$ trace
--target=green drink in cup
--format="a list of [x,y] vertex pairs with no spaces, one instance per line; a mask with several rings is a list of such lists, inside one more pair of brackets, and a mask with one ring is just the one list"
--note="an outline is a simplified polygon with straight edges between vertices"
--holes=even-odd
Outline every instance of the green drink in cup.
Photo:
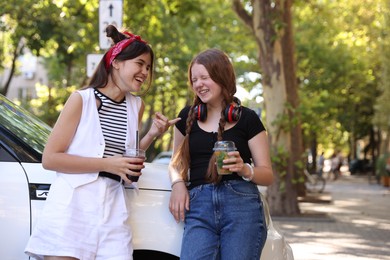
[[235,143],[232,141],[217,141],[215,144],[213,149],[216,157],[217,171],[219,175],[225,175],[232,174],[232,172],[227,169],[224,169],[223,166],[224,165],[223,160],[229,158],[228,153],[229,152],[234,151],[236,150]]

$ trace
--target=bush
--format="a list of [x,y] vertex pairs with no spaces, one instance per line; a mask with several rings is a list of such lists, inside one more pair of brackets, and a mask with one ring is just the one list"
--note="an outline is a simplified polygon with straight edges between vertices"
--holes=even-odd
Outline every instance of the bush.
[[390,157],[388,153],[386,153],[381,155],[380,155],[378,159],[377,158],[376,167],[376,175],[379,176],[390,176],[390,172],[387,170],[386,169],[386,163],[389,157]]

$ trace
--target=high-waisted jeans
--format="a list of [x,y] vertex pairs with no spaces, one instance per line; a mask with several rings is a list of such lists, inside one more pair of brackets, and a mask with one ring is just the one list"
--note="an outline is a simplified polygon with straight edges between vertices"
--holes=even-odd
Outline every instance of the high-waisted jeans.
[[216,184],[207,184],[194,187],[189,191],[190,195],[190,210],[186,212],[184,232],[181,253],[181,260],[193,260],[198,259],[207,260],[211,259],[234,260],[259,260],[263,248],[267,237],[267,230],[262,203],[259,192],[255,184],[241,180],[231,180]]

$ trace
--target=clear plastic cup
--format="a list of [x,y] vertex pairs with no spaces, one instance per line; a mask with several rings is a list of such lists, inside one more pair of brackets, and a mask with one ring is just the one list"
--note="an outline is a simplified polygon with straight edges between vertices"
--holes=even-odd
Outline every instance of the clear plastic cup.
[[[122,155],[125,157],[136,158],[142,158],[143,160],[143,162],[139,162],[135,163],[132,164],[142,165],[146,158],[145,151],[145,150],[134,148],[128,148],[124,151],[126,152]],[[132,181],[133,182],[137,182],[139,178],[139,176],[137,176],[127,175],[128,179]],[[131,169],[129,169],[135,172],[141,172],[141,170]]]
[[226,153],[237,150],[236,149],[235,144],[233,141],[217,141],[214,146],[213,150],[216,157],[217,171],[219,175],[228,175],[233,173],[227,169],[224,169],[223,166],[224,165],[223,160],[229,158],[228,154]]

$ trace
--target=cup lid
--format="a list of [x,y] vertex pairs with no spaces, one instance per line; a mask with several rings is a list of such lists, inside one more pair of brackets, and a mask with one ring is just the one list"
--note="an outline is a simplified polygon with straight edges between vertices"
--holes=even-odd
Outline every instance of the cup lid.
[[132,148],[126,148],[124,154],[128,155],[137,156],[143,156],[144,158],[146,151],[142,149]]
[[232,141],[218,141],[216,142],[215,142],[213,150],[215,151],[219,150],[232,151],[236,150],[235,143]]

